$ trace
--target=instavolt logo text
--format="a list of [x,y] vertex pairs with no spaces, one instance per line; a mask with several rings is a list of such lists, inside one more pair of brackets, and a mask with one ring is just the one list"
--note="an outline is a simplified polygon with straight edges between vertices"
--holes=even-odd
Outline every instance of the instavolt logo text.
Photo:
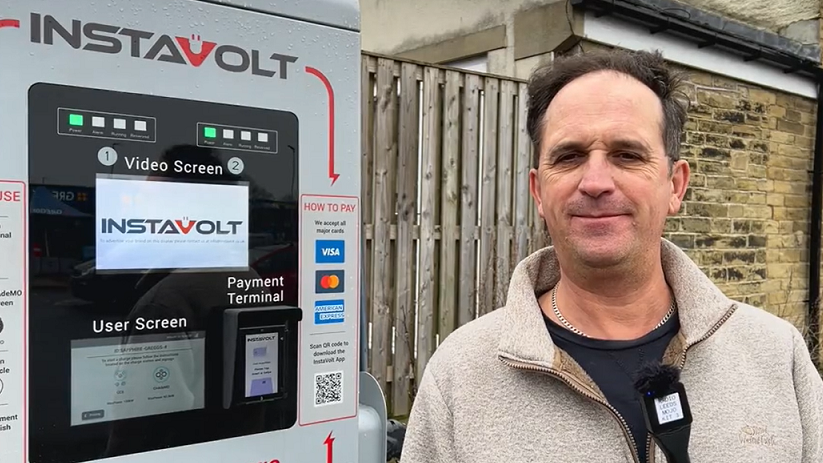
[[224,221],[218,220],[191,220],[187,218],[179,219],[135,218],[122,218],[116,219],[105,217],[101,219],[102,234],[152,234],[163,235],[176,234],[189,235],[193,230],[196,234],[205,235],[237,235],[237,227],[243,224],[243,221],[235,220]]
[[287,79],[290,65],[300,59],[296,56],[278,53],[264,53],[255,49],[247,49],[234,45],[200,40],[199,34],[188,37],[172,36],[149,31],[75,19],[59,21],[54,16],[30,13],[30,41],[37,44],[54,45],[56,38],[74,49],[115,55],[127,52],[133,58],[199,67],[210,58],[216,66],[225,71],[235,73],[249,73],[256,76],[267,77],[277,76],[281,79]]

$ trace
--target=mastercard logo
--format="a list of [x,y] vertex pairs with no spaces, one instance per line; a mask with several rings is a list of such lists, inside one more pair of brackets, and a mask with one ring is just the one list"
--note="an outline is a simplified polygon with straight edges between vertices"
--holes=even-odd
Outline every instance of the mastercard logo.
[[322,277],[321,276],[321,280],[320,284],[321,288],[326,289],[335,289],[339,286],[340,280],[336,275],[326,275]]
[[330,293],[340,293],[344,292],[344,270],[324,270],[316,272],[316,279],[315,292],[319,294]]

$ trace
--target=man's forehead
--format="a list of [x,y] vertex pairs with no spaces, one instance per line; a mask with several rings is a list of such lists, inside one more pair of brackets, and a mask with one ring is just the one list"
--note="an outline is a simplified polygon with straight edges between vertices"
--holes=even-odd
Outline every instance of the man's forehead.
[[[587,73],[573,79],[563,86],[557,93],[557,97],[561,97],[565,94],[580,93],[596,95],[622,95],[628,89],[647,92],[654,97],[654,92],[639,80],[631,75],[612,70],[602,70]],[[597,90],[593,93],[592,94],[592,90]]]
[[638,110],[645,109],[652,113],[662,110],[662,104],[654,91],[633,77],[621,73],[600,71],[576,78],[559,90],[550,103],[547,109],[547,115],[573,112],[578,114],[582,111],[602,111],[606,109],[623,110],[633,109]]
[[[624,78],[619,75],[605,75],[586,82],[573,81],[561,90],[550,103],[543,117],[543,127],[550,132],[566,129],[603,131],[607,130],[626,131],[639,123],[652,129],[663,120],[662,104],[653,91],[640,82],[631,78]],[[578,80],[588,79],[586,75]]]

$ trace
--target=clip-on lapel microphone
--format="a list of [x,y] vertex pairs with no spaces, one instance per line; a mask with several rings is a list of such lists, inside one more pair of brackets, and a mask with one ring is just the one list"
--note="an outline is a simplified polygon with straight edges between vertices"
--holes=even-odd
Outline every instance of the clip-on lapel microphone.
[[667,458],[668,463],[690,463],[688,450],[692,417],[684,386],[680,381],[680,371],[674,366],[658,364],[645,365],[638,371],[635,387],[639,394],[647,429],[650,434]]

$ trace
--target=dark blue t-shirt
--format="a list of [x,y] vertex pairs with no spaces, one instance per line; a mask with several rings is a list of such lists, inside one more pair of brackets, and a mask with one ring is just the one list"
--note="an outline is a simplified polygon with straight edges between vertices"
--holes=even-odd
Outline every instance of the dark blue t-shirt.
[[589,375],[600,388],[609,402],[626,420],[638,450],[640,462],[645,463],[647,459],[646,451],[647,433],[640,402],[634,387],[634,375],[642,365],[651,361],[660,361],[668,345],[680,329],[679,318],[675,315],[659,328],[636,340],[624,341],[601,340],[583,337],[568,330],[544,316],[550,334],[555,345],[569,354]]

